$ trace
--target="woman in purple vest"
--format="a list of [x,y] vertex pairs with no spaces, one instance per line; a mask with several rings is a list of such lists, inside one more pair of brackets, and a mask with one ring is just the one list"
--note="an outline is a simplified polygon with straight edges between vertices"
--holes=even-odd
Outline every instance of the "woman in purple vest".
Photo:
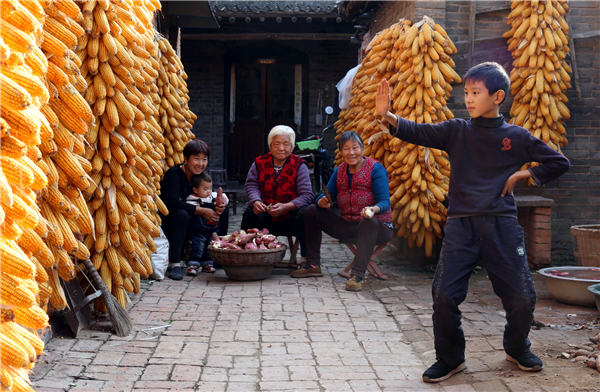
[[[317,198],[317,203],[306,208],[304,215],[305,237],[307,248],[306,254],[307,262],[290,275],[297,278],[322,276],[320,265],[320,248],[323,231],[330,235],[343,241],[351,241],[357,243],[357,254],[350,278],[346,283],[346,291],[360,291],[370,257],[376,244],[388,242],[392,236],[392,219],[390,211],[389,186],[386,171],[383,165],[371,158],[363,156],[365,146],[360,136],[354,132],[348,131],[342,134],[338,142],[339,150],[343,161],[334,171],[327,185],[331,200],[322,193]],[[339,216],[331,210],[333,202],[337,202],[340,212]]]
[[245,230],[252,228],[267,229],[275,235],[293,235],[299,240],[302,256],[305,257],[304,231],[302,213],[305,207],[313,201],[314,197],[308,169],[303,160],[292,152],[295,141],[295,133],[293,129],[284,125],[279,125],[272,128],[268,136],[268,144],[270,152],[256,158],[249,170],[245,185],[245,189],[249,200],[248,207],[243,214],[241,228]]

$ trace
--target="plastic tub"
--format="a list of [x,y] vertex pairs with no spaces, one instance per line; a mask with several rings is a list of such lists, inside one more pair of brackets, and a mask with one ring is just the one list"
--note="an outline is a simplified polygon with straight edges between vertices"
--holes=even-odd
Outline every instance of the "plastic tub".
[[563,267],[549,267],[540,270],[537,272],[544,276],[548,290],[555,299],[559,301],[567,304],[588,306],[592,307],[595,306],[595,297],[588,289],[589,285],[600,283],[600,268],[596,267],[567,266]]

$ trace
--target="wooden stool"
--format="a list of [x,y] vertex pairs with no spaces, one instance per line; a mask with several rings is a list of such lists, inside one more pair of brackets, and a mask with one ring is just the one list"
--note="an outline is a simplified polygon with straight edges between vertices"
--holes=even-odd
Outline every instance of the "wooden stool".
[[[274,264],[275,267],[282,268],[291,268],[296,269],[298,265],[297,254],[299,247],[299,240],[290,235],[284,235],[287,237],[288,245],[288,249],[290,253],[290,257],[289,261],[282,261]],[[273,234],[276,235],[278,234]]]
[[[387,246],[389,242],[385,242],[387,243],[379,244],[371,255],[369,262],[367,266],[367,271],[370,275],[374,276],[379,279],[383,280],[387,280],[388,276],[382,273],[374,262],[374,258]],[[351,277],[350,271],[351,271],[356,260],[357,249],[355,243],[344,243],[353,254],[355,256],[351,263],[342,270],[337,274],[347,279]]]

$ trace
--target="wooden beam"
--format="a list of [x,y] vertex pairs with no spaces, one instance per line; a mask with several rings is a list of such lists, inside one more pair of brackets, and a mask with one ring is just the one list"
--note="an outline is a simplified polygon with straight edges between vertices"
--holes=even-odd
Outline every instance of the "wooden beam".
[[587,31],[574,34],[573,34],[570,36],[574,39],[580,39],[596,37],[600,36],[600,30],[590,30],[592,31]]
[[349,41],[351,36],[350,33],[276,33],[259,33],[237,34],[228,34],[218,33],[214,34],[208,33],[182,33],[182,39],[191,40],[210,40],[215,41],[248,40],[282,40],[291,41],[296,40],[319,41],[324,41],[328,40],[335,41]]
[[[505,1],[501,2],[497,1],[499,2],[494,2],[492,5],[484,6],[477,8],[476,13],[477,14],[489,13],[499,11],[510,10],[511,8],[510,2]],[[478,3],[475,1],[471,2],[474,3]]]
[[469,28],[468,33],[469,49],[468,68],[471,68],[472,64],[474,51],[475,41],[475,37],[476,15],[476,7],[477,3],[475,1],[471,1],[469,9]]

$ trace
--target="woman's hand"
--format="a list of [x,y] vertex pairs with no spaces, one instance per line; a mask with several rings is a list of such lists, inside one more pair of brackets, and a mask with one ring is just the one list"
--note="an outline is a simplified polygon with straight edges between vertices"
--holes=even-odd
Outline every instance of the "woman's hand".
[[380,212],[380,208],[377,206],[366,206],[368,207],[364,207],[361,212],[361,216],[366,219],[371,219],[375,216],[374,215]]
[[327,197],[322,197],[322,198],[318,200],[317,205],[322,208],[326,209],[330,209],[331,208],[331,204],[328,199]]
[[262,201],[258,200],[253,203],[253,212],[256,216],[257,215],[261,213],[268,212],[267,204],[266,206]]
[[224,204],[215,204],[215,210],[218,215],[221,215],[225,209],[226,207],[226,205]]
[[269,207],[268,212],[272,217],[278,217],[284,215],[290,211],[294,206],[293,203],[276,203],[272,205]]
[[507,180],[505,184],[501,193],[501,197],[503,197],[507,194],[514,195],[513,191],[515,186],[517,182],[523,179],[529,178],[532,174],[527,170],[520,170],[511,175]]
[[196,215],[199,215],[203,217],[208,222],[217,222],[219,219],[219,214],[215,211],[211,209],[198,206],[197,205],[195,212]]

